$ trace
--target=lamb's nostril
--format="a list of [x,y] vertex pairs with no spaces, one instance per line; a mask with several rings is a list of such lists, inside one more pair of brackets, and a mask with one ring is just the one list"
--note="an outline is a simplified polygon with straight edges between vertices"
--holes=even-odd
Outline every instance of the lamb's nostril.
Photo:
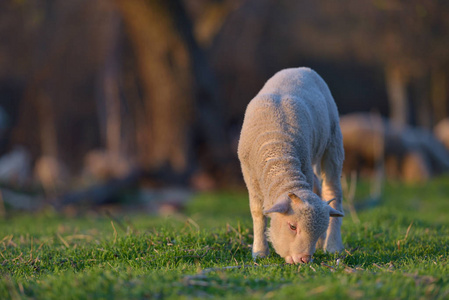
[[292,257],[291,256],[287,256],[285,259],[286,263],[290,264],[294,264],[295,263]]
[[309,263],[311,260],[311,256],[309,255],[305,255],[307,256],[302,256],[301,259],[302,263]]

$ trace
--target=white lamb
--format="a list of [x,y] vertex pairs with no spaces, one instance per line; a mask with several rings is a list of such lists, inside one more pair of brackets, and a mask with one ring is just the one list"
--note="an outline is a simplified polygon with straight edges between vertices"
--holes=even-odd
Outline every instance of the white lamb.
[[[343,251],[340,229],[342,219],[329,217],[343,217],[342,200],[342,192],[340,180],[344,154],[337,107],[325,82],[317,73],[308,68],[293,68],[280,71],[267,81],[264,87],[249,104],[247,108],[239,142],[238,153],[244,177],[248,190],[254,229],[253,258],[268,256],[268,246],[266,234],[266,215],[271,216],[271,224],[267,234],[276,252],[289,263],[307,263],[311,260],[317,246],[329,252]],[[314,168],[323,180],[322,199],[312,191],[314,180]]]

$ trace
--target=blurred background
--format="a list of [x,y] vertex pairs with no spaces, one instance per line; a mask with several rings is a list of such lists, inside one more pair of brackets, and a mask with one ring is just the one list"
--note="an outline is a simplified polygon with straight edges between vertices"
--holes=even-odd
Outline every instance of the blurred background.
[[211,190],[244,187],[236,150],[245,108],[267,79],[282,68],[308,66],[316,70],[328,84],[339,108],[346,152],[345,173],[369,178],[381,174],[382,178],[413,183],[426,181],[449,170],[449,121],[445,121],[449,111],[449,2],[441,0],[346,0],[342,1],[266,0],[1,0],[0,5],[0,174],[1,190],[0,213],[6,207],[35,210],[49,203],[59,207],[81,204],[95,205],[131,201],[144,202],[159,201],[156,210],[176,209],[192,190]]

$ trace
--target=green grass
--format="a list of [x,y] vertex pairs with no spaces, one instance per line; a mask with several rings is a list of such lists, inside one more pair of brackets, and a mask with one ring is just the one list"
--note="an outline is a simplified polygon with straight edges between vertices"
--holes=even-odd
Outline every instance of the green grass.
[[[0,299],[170,299],[217,297],[254,299],[267,298],[370,299],[449,299],[449,268],[448,263],[449,241],[449,178],[442,178],[425,185],[407,186],[399,184],[387,184],[381,204],[358,212],[360,223],[355,222],[347,212],[342,230],[347,251],[340,254],[316,253],[314,263],[307,265],[285,265],[282,259],[273,252],[269,258],[254,263],[251,258],[252,225],[245,193],[218,193],[196,195],[183,214],[170,217],[158,217],[140,214],[116,216],[112,219],[103,214],[92,214],[83,217],[67,218],[48,212],[37,215],[19,215],[0,221]],[[359,201],[367,192],[367,186],[362,183],[357,193]]]

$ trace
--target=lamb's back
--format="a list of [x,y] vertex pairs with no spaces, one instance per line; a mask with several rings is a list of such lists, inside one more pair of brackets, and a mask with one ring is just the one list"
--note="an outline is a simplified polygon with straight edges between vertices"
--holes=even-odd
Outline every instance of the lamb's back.
[[[330,135],[331,123],[338,123],[338,113],[327,86],[318,74],[308,68],[284,69],[269,79],[261,90],[249,104],[247,108],[239,144],[239,158],[244,160],[259,147],[273,140],[280,140],[296,149],[299,144],[303,147],[309,147],[309,153],[318,153],[324,151],[325,144]],[[285,151],[294,150],[284,147]]]

